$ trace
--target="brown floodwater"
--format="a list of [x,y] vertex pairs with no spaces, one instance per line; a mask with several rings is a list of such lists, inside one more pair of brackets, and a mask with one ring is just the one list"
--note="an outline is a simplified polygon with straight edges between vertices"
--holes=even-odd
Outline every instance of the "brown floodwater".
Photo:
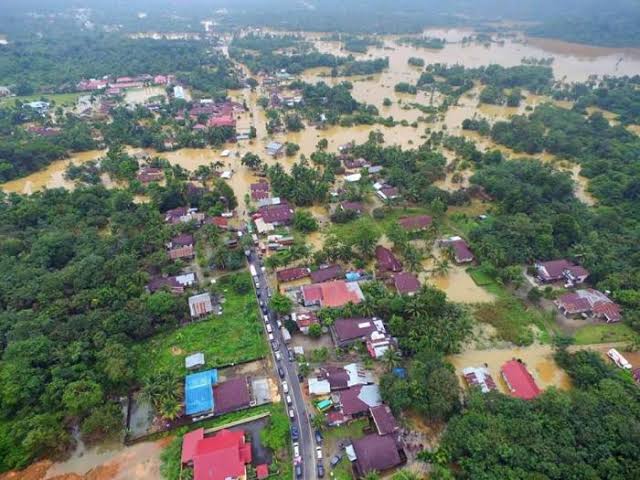
[[457,355],[453,355],[447,358],[454,366],[461,382],[464,386],[464,380],[462,376],[462,369],[471,366],[477,367],[487,364],[490,372],[500,391],[508,394],[508,390],[500,374],[500,368],[506,362],[514,358],[524,361],[539,387],[543,389],[553,386],[563,390],[571,389],[571,382],[569,376],[553,361],[553,348],[547,345],[532,345],[534,346],[502,349],[469,350]]

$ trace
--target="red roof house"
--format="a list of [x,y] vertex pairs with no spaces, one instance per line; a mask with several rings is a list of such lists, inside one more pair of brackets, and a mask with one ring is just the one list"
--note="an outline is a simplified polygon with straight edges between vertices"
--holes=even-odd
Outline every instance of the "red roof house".
[[568,281],[571,284],[576,284],[583,283],[589,275],[589,272],[581,266],[577,265],[570,261],[565,259],[559,259],[545,262],[537,262],[535,266],[537,274],[537,278],[542,282]]
[[342,278],[344,273],[341,266],[337,264],[332,264],[334,265],[322,266],[317,270],[310,272],[311,279],[313,283],[321,283]]
[[251,401],[248,383],[248,379],[242,376],[233,378],[224,382],[219,383],[213,388],[214,404],[214,413],[217,415],[235,411],[249,407]]
[[204,429],[199,429],[185,435],[183,440],[182,459],[183,464],[193,465],[194,480],[227,480],[231,478],[246,477],[246,464],[251,463],[252,457],[250,444],[245,441],[244,431],[232,431],[224,429],[210,437],[204,437]]
[[527,370],[524,364],[516,360],[510,360],[502,366],[501,371],[503,378],[507,384],[511,392],[512,396],[527,400],[533,399],[542,392],[536,384],[534,379],[530,372]]
[[473,262],[475,258],[465,240],[458,236],[454,236],[445,241],[444,244],[450,246],[452,249],[455,262],[459,264],[462,263],[468,263]]
[[594,289],[581,289],[568,293],[559,297],[555,302],[561,312],[566,316],[573,316],[583,314],[591,315],[604,320],[608,323],[613,323],[621,320],[621,311],[619,305],[610,300],[604,293]]
[[402,265],[400,262],[393,254],[390,250],[382,246],[377,246],[375,250],[375,254],[377,261],[378,269],[383,272],[387,271],[394,272],[400,272],[402,269]]
[[287,202],[283,202],[279,204],[266,205],[259,208],[259,213],[262,217],[265,223],[276,225],[285,225],[290,223],[293,219],[294,212]]
[[358,304],[365,298],[357,282],[346,282],[342,280],[337,280],[329,282],[317,284],[305,285],[302,288],[302,294],[305,307],[306,306],[318,305],[324,308],[340,308],[350,303]]
[[214,225],[221,229],[225,229],[224,230],[228,229],[228,221],[226,218],[217,216],[215,217],[207,216],[204,221],[205,224]]
[[236,123],[235,119],[231,115],[225,116],[213,117],[209,118],[207,122],[207,126],[212,127],[235,127]]

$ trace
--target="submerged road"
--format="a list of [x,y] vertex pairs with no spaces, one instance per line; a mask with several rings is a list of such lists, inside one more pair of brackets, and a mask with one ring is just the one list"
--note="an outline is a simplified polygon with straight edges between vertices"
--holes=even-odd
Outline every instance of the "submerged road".
[[[304,400],[295,361],[289,361],[287,348],[280,329],[277,325],[277,315],[268,307],[269,299],[269,289],[266,275],[262,268],[262,263],[255,249],[251,248],[247,257],[249,264],[255,269],[258,285],[254,282],[258,303],[262,302],[261,307],[262,316],[266,315],[269,323],[263,322],[267,332],[267,325],[270,325],[274,341],[269,343],[277,375],[281,382],[280,389],[286,411],[289,417],[289,409],[293,410],[295,418],[290,418],[291,425],[298,427],[299,437],[297,442],[299,446],[299,457],[294,459],[294,478],[301,478],[307,480],[312,480],[316,478],[314,435],[311,427]],[[283,380],[288,383],[288,394],[291,398],[291,406],[287,405],[282,385]],[[295,464],[300,464],[302,476],[296,476]],[[276,351],[280,352],[280,361],[276,357]]]

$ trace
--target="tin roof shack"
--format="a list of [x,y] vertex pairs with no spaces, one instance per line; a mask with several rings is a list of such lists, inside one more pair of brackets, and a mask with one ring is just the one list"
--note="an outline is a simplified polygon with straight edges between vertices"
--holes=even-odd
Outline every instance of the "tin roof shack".
[[510,360],[503,365],[501,369],[502,376],[506,383],[510,391],[512,396],[527,400],[533,399],[539,395],[541,391],[535,382],[534,378],[523,363],[517,360]]
[[379,388],[376,384],[369,385],[357,385],[338,392],[332,395],[334,403],[346,418],[356,418],[366,416],[369,412],[369,408],[378,406],[382,404]]
[[180,234],[172,239],[166,246],[167,246],[169,256],[172,260],[183,259],[190,259],[195,256],[194,247],[194,239],[192,235],[188,234]]
[[599,319],[603,320],[607,323],[612,323],[619,322],[622,318],[621,310],[618,304],[609,299],[604,293],[594,289],[582,289],[569,293],[565,294],[556,299],[555,303],[562,314],[568,317],[580,315],[592,316]]
[[291,316],[293,321],[296,323],[301,333],[307,335],[309,331],[309,327],[314,324],[319,324],[320,322],[317,316],[314,312],[310,311],[306,311],[304,312],[293,312]]
[[214,311],[212,300],[210,293],[207,292],[189,297],[188,301],[190,313],[192,319],[199,319],[205,317]]
[[205,213],[199,213],[197,208],[177,207],[177,208],[169,210],[165,213],[165,222],[170,224],[175,225],[182,223],[187,223],[192,221],[199,225],[204,221],[205,217]]
[[483,394],[497,389],[496,385],[487,368],[483,367],[468,367],[463,369],[463,375],[466,382],[470,387],[479,387]]
[[213,386],[218,382],[218,373],[217,369],[213,369],[187,375],[185,378],[185,412],[187,415],[200,417],[213,415],[214,407]]
[[284,144],[280,142],[272,141],[266,147],[266,153],[271,156],[275,158],[279,158],[279,157],[283,156],[284,152],[285,151]]
[[370,434],[352,442],[353,449],[356,457],[353,463],[353,468],[357,478],[361,478],[372,472],[383,473],[387,471],[400,466],[406,462],[406,455],[395,439],[393,435],[386,435],[382,436],[375,434]]
[[550,283],[560,281],[566,282],[568,287],[584,283],[589,275],[589,272],[581,266],[577,265],[570,261],[565,259],[560,259],[544,262],[535,262],[535,266],[537,278],[541,283]]
[[137,178],[141,183],[146,184],[153,182],[161,182],[164,178],[164,171],[160,168],[147,166],[140,169]]
[[321,283],[342,278],[344,277],[344,272],[341,266],[337,264],[330,265],[323,265],[317,270],[311,272],[310,275],[312,283]]

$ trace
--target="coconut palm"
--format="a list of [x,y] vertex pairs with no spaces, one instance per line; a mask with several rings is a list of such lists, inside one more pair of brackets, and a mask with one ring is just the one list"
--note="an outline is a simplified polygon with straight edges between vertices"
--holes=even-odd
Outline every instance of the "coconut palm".
[[444,258],[438,261],[437,261],[433,269],[432,270],[432,274],[435,276],[445,276],[449,273],[450,269],[450,264],[448,259]]
[[313,428],[320,431],[323,430],[326,426],[325,416],[321,413],[318,413],[311,418],[311,424],[312,428]]
[[389,348],[384,352],[381,360],[387,370],[387,371],[391,371],[396,368],[400,365],[400,355],[398,351]]

